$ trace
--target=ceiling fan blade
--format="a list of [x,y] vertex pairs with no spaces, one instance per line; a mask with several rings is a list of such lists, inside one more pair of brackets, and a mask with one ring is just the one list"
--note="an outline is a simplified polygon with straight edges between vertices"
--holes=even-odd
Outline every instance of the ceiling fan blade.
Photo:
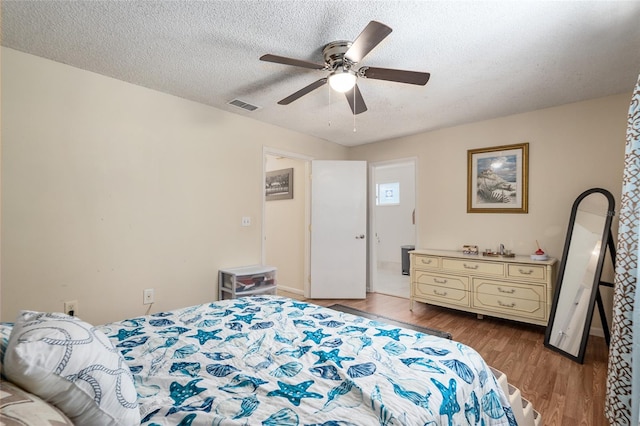
[[327,83],[328,78],[322,78],[309,85],[287,97],[278,102],[278,104],[283,105],[287,105],[316,89],[322,86]]
[[392,32],[391,28],[377,21],[370,21],[369,23],[353,42],[351,46],[343,56],[352,62],[358,63],[384,39]]
[[320,64],[308,61],[296,59],[280,56],[270,54],[266,54],[262,56],[261,55],[260,60],[270,62],[281,64],[288,65],[312,69],[321,70],[325,68],[325,64]]
[[[345,92],[345,95],[348,102],[354,115],[356,115],[367,111],[367,107],[362,96],[357,84],[349,91]],[[353,97],[355,93],[355,98]]]
[[419,85],[426,85],[430,77],[430,73],[401,70],[375,67],[362,67],[360,71],[365,78],[367,78],[397,82]]

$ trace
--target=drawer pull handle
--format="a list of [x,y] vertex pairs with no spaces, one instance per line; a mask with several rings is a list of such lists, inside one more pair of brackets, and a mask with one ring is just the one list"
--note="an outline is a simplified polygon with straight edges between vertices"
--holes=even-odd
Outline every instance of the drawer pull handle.
[[479,265],[475,264],[477,265],[469,265],[465,263],[463,264],[464,268],[469,269],[475,270],[478,269]]
[[531,269],[527,270],[524,270],[520,268],[518,270],[521,274],[526,275],[531,275],[534,271]]
[[432,263],[432,259],[428,259],[426,260],[424,259],[420,259],[423,264],[430,264]]
[[498,300],[498,304],[502,307],[509,308],[514,308],[516,305],[515,301],[509,304],[506,304]]
[[435,283],[441,284],[445,284],[449,281],[446,279],[440,280],[434,277],[434,279],[433,277]]
[[445,297],[447,296],[447,292],[446,291],[444,292],[438,292],[438,291],[434,289],[433,291],[436,295]]
[[502,293],[511,294],[515,293],[516,289],[513,288],[509,290],[505,290],[500,287],[498,287],[498,291]]

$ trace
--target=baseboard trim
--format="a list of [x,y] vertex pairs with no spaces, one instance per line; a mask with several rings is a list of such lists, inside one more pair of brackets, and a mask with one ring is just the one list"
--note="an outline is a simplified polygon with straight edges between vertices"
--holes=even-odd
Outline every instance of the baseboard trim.
[[281,290],[285,292],[294,294],[302,296],[304,296],[304,291],[300,289],[285,286],[278,284],[277,286],[277,290]]

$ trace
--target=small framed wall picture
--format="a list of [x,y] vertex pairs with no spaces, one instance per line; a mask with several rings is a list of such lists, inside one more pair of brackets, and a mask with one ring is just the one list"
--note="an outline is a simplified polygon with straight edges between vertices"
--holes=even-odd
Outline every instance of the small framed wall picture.
[[528,143],[517,144],[478,149],[468,150],[467,203],[467,213],[528,213]]
[[289,168],[287,169],[275,170],[266,172],[265,183],[265,200],[269,201],[274,200],[293,199],[293,168]]

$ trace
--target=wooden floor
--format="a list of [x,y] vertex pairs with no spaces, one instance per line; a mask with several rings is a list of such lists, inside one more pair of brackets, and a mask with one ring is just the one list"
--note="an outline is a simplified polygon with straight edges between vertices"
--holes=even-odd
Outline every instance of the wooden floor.
[[[472,347],[479,352],[489,365],[505,373],[510,383],[520,389],[523,397],[529,400],[541,415],[545,426],[567,425],[604,426],[609,425],[604,416],[608,351],[604,338],[590,336],[588,343],[584,364],[579,364],[544,347],[544,327],[486,317],[479,319],[474,314],[418,303],[410,312],[408,299],[373,293],[369,293],[365,300],[306,300],[325,307],[337,303],[405,322],[450,332],[454,340]],[[282,293],[286,296],[301,300],[300,296]]]

